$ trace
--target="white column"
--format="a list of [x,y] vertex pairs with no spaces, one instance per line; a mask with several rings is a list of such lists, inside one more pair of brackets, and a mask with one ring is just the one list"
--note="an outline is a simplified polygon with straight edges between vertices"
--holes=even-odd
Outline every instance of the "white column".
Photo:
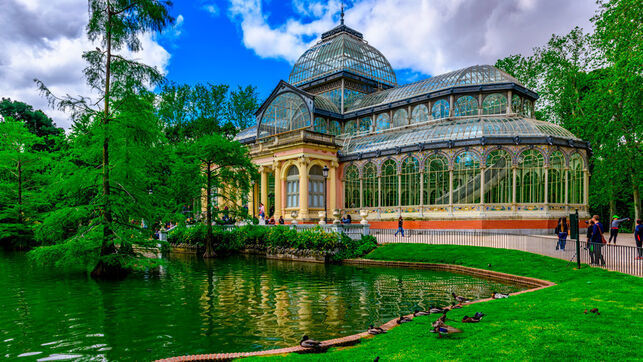
[[548,194],[549,190],[549,186],[548,172],[549,166],[545,166],[544,169],[545,186],[544,191],[544,201],[547,206],[549,202]]
[[507,114],[513,113],[512,98],[512,90],[509,90],[508,93],[508,98],[507,111],[506,109]]
[[512,166],[512,176],[513,180],[512,187],[512,203],[515,205],[517,202],[517,187],[516,183],[517,177],[517,168],[516,166]]
[[359,180],[360,184],[360,192],[359,194],[360,208],[364,208],[363,191],[363,179],[361,176]]
[[566,210],[569,210],[569,168],[566,168],[564,169],[565,173],[565,197],[564,199]]
[[397,206],[400,207],[401,207],[401,191],[402,189],[401,174],[398,173],[398,201]]
[[484,165],[482,165],[480,169],[481,170],[480,185],[480,203],[481,205],[484,204],[485,182],[485,174],[486,166]]
[[424,171],[420,172],[420,206],[423,206],[424,204]]

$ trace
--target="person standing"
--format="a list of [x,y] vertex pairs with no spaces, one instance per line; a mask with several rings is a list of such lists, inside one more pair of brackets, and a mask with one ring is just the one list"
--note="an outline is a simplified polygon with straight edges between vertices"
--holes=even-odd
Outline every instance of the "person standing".
[[594,255],[594,248],[591,242],[592,235],[594,226],[595,223],[593,219],[586,221],[588,225],[586,233],[587,243],[587,249],[589,254],[590,260],[590,264],[593,265],[595,264]]
[[602,247],[605,240],[603,234],[604,229],[602,224],[600,223],[598,215],[594,215],[593,218],[595,222],[592,232],[591,242],[594,249],[594,262],[598,265],[600,260],[600,265],[603,266],[605,265],[605,261],[602,255]]
[[643,220],[639,219],[635,222],[637,223],[634,234],[638,255],[635,259],[639,260],[643,259]]
[[630,220],[630,218],[625,218],[619,219],[618,215],[614,215],[612,219],[610,231],[610,237],[608,241],[608,243],[612,243],[612,239],[614,240],[614,244],[616,244],[616,240],[617,238],[620,225],[622,222]]
[[398,220],[398,229],[395,234],[394,236],[396,237],[398,234],[399,233],[401,232],[402,237],[404,237],[403,220],[402,216],[400,216]]
[[263,204],[261,202],[259,205],[259,214],[260,218],[265,218],[265,208]]
[[568,235],[569,228],[566,219],[566,217],[561,217],[563,218],[559,218],[558,224],[556,228],[556,233],[558,236],[558,241],[556,246],[556,250],[560,250],[565,251],[566,239]]

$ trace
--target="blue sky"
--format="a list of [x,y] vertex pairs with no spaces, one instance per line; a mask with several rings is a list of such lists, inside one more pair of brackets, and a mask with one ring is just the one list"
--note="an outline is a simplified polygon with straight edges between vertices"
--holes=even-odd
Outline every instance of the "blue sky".
[[[565,34],[578,25],[591,33],[590,19],[598,8],[593,0],[346,0],[345,23],[363,33],[366,41],[381,51],[396,71],[398,83],[402,84],[476,64],[494,64],[497,59],[513,54],[530,54],[533,47],[545,44],[552,34]],[[171,12],[177,19],[175,26],[160,34],[146,34],[142,36],[143,52],[127,55],[163,70],[172,82],[193,84],[199,82],[225,83],[234,86],[256,85],[262,99],[268,95],[280,79],[287,80],[293,64],[304,51],[318,41],[321,33],[338,25],[341,2],[337,0],[175,0]],[[43,110],[61,126],[68,128],[71,123],[68,115],[50,108],[35,86],[33,78],[41,79],[56,95],[92,95],[84,81],[82,71],[85,65],[81,57],[83,51],[95,47],[86,37],[84,32],[88,17],[86,0],[3,0],[0,25],[0,96],[23,101]]]

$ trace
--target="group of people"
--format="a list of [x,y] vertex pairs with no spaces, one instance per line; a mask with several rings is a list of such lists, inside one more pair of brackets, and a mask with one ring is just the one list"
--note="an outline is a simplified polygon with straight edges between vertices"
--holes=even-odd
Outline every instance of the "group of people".
[[275,219],[274,215],[270,216],[270,218],[266,218],[265,206],[261,202],[259,205],[259,225],[274,225],[278,223],[278,224],[283,225],[285,224],[285,219],[281,215],[278,220],[275,220]]

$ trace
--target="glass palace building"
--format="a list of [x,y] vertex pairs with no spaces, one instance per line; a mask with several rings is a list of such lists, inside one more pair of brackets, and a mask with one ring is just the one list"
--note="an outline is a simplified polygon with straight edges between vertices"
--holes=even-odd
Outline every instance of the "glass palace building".
[[[334,210],[352,215],[353,221],[360,221],[360,210],[373,227],[395,227],[397,217],[404,216],[406,228],[467,229],[514,229],[526,232],[541,232],[554,226],[557,219],[577,210],[586,217],[588,213],[588,144],[558,125],[534,119],[534,103],[538,95],[506,73],[490,65],[476,65],[405,85],[398,85],[394,71],[384,55],[365,41],[362,34],[342,24],[323,34],[320,41],[305,52],[295,64],[287,81],[280,81],[256,113],[257,124],[240,132],[235,139],[249,148],[252,159],[259,167],[261,177],[248,199],[257,213],[258,202],[264,203],[267,214],[291,220],[294,214],[299,222],[318,222],[325,205],[331,218]],[[328,168],[327,179],[323,174],[324,165]]]

